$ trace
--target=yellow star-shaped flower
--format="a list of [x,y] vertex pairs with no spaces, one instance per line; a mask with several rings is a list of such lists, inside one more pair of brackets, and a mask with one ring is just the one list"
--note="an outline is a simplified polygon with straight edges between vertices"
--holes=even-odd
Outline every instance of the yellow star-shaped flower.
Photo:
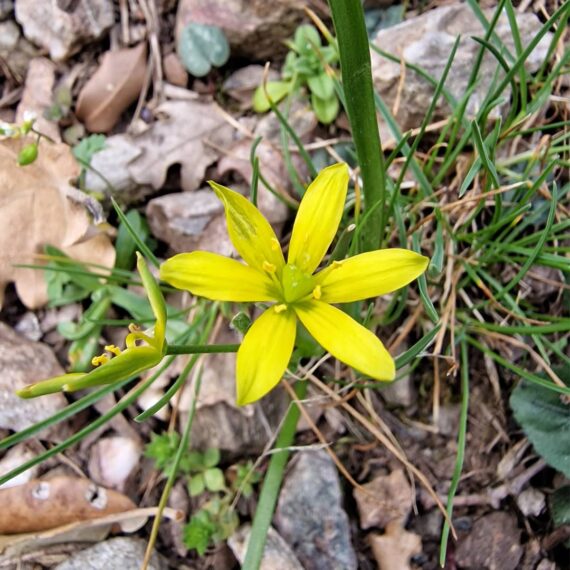
[[216,183],[209,183],[224,205],[229,236],[245,264],[213,253],[200,251],[176,255],[161,265],[160,278],[173,286],[212,300],[238,302],[273,302],[247,331],[237,355],[237,400],[240,405],[252,403],[267,394],[281,379],[288,365],[295,343],[297,317],[320,344],[335,357],[371,378],[388,381],[395,378],[395,366],[393,360],[377,336],[330,303],[347,303],[388,293],[405,286],[426,270],[428,258],[404,249],[386,249],[361,254],[332,264],[315,273],[336,234],[342,215],[348,187],[349,176],[346,164],[340,163],[324,169],[307,189],[299,208],[293,229],[286,263],[279,241],[270,225],[257,208],[241,195]]

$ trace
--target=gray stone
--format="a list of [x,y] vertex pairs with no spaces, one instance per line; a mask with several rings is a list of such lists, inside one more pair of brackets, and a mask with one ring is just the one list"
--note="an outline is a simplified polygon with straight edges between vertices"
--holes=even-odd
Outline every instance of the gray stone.
[[337,470],[330,456],[324,451],[306,451],[298,455],[286,479],[281,492],[275,518],[276,528],[292,548],[306,570],[349,570],[357,568],[357,560],[350,538],[350,529],[348,517],[342,506],[342,494]]
[[248,56],[256,60],[264,61],[287,51],[283,41],[291,37],[298,26],[305,17],[304,8],[306,4],[305,0],[275,0],[271,3],[264,0],[181,0],[179,4],[176,23],[176,32],[177,38],[185,26],[192,22],[220,27],[224,32],[232,48],[232,55],[236,54]]
[[14,7],[14,0],[0,0],[0,21],[6,20],[12,14]]
[[[268,533],[263,555],[259,568],[259,570],[304,570],[297,558],[291,549],[279,534],[270,526]],[[245,557],[251,534],[251,525],[248,524],[241,527],[228,539],[228,544],[234,554],[240,563],[243,564]]]
[[18,431],[24,429],[37,422],[45,419],[64,407],[68,401],[61,393],[53,394],[34,399],[24,400],[18,397],[15,392],[29,384],[64,373],[50,348],[44,344],[30,341],[17,334],[4,324],[0,323],[0,394],[0,428]]
[[[141,570],[147,544],[145,540],[131,537],[120,537],[105,541],[83,550],[73,555],[67,560],[55,566],[53,570]],[[167,564],[154,552],[147,570],[166,570]]]
[[[167,243],[177,252],[200,250],[210,251],[227,256],[237,255],[228,236],[223,205],[209,187],[193,192],[183,192],[166,195],[151,200],[148,204],[146,212],[149,224],[154,235]],[[261,185],[258,192],[258,206],[278,234],[287,216],[287,208]],[[233,185],[232,189],[246,193],[246,188]]]
[[[484,37],[485,32],[481,24],[467,4],[460,3],[438,8],[379,32],[373,42],[377,46],[410,64],[416,64],[437,81],[441,76],[458,34],[462,36],[460,44],[446,82],[446,87],[457,100],[464,94],[480,45],[469,36]],[[401,129],[405,130],[419,126],[432,100],[434,88],[414,71],[407,69],[401,92],[399,92],[401,77],[401,65],[391,61],[371,51],[374,86],[391,109],[397,96],[401,96],[396,119]],[[487,51],[478,78],[478,83],[467,105],[467,115],[472,117],[476,114],[494,79],[498,64],[493,56]],[[516,14],[522,43],[525,47],[536,35],[542,24],[534,14],[528,13]],[[536,71],[546,56],[551,37],[548,33],[539,43],[524,65],[529,72]],[[508,18],[502,14],[495,31],[511,52],[515,50]],[[447,116],[449,111],[442,96],[437,106],[435,119]],[[502,111],[504,105],[494,109],[495,117]],[[382,125],[386,138],[388,132],[386,126]],[[509,88],[503,94],[508,100]],[[492,14],[487,10],[487,19]]]
[[516,498],[517,505],[523,514],[523,515],[527,517],[531,516],[536,517],[540,515],[544,510],[546,506],[546,501],[545,494],[539,490],[532,487],[529,487],[520,493]]
[[194,192],[180,192],[159,197],[151,200],[147,206],[146,213],[150,227],[154,235],[168,244],[176,252],[183,252],[204,249],[228,256],[232,254],[233,249],[226,230],[223,206],[212,190],[202,189]]
[[35,0],[16,0],[15,9],[16,19],[23,28],[26,38],[49,51],[50,57],[56,61],[61,61],[66,59],[76,52],[84,45],[103,36],[114,23],[114,17],[113,4],[111,0],[103,0],[51,1],[39,2]]
[[6,64],[19,81],[23,81],[26,75],[29,64],[31,60],[38,55],[38,50],[23,37],[18,26],[15,21],[11,20],[0,22],[0,56],[4,59]]

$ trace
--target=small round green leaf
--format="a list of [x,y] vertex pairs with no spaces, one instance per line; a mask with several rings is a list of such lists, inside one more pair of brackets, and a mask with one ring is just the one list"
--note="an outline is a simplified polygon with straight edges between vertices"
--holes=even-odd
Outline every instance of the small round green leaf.
[[212,66],[218,67],[224,65],[228,60],[230,53],[230,49],[229,44],[222,30],[216,26],[194,23],[190,23],[181,32],[178,43],[177,50],[182,63],[189,72],[196,77],[202,77],[206,75],[210,72]]
[[318,97],[312,92],[311,99],[311,105],[319,121],[324,124],[328,124],[332,123],[338,114],[339,110],[339,103],[335,94],[330,99],[322,99]]
[[220,451],[215,448],[209,448],[204,452],[203,457],[203,465],[208,468],[216,466],[220,460]]
[[205,485],[208,490],[212,492],[216,492],[221,491],[225,489],[225,482],[224,475],[221,469],[217,468],[210,468],[203,473]]
[[334,83],[333,79],[325,72],[307,78],[307,83],[312,93],[321,99],[328,100],[335,96]]
[[292,86],[292,82],[278,81],[273,82],[267,82],[264,89],[264,85],[260,85],[256,90],[253,97],[253,107],[254,111],[260,113],[268,111],[270,109],[270,105],[267,94],[275,104],[282,100],[290,91]]
[[199,495],[203,493],[206,487],[205,480],[202,473],[196,474],[192,476],[189,482],[188,487],[189,492],[190,496],[194,497]]

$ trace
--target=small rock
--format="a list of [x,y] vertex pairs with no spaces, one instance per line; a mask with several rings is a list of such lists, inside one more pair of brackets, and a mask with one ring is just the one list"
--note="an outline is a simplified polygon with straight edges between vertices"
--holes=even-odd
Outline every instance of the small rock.
[[367,529],[373,527],[385,528],[391,521],[396,521],[403,526],[412,507],[413,495],[411,487],[403,470],[397,468],[389,475],[382,475],[375,478],[361,488],[355,488],[353,493],[358,507],[361,529]]
[[[19,467],[26,462],[34,458],[37,455],[24,444],[19,444],[9,450],[6,454],[0,461],[0,477]],[[3,489],[19,485],[22,485],[35,478],[38,472],[39,465],[32,467],[1,485],[0,489]]]
[[0,0],[0,21],[3,21],[10,17],[13,11],[14,7],[14,0]]
[[447,404],[440,407],[437,423],[438,432],[443,435],[450,435],[457,434],[459,424],[460,410],[460,404]]
[[422,544],[421,537],[417,534],[406,531],[396,520],[388,524],[385,534],[381,535],[373,534],[369,536],[369,541],[375,558],[378,564],[379,570],[412,570],[409,562],[411,557],[421,554],[422,550]]
[[26,38],[49,51],[50,57],[55,61],[65,60],[75,53],[84,45],[101,37],[114,23],[114,14],[112,0],[78,0],[71,2],[38,2],[34,0],[16,0],[15,8],[16,20],[21,24]]
[[[131,537],[119,537],[105,541],[85,549],[71,556],[68,560],[55,566],[53,570],[139,570],[142,566],[147,543],[145,540]],[[152,570],[165,570],[168,565],[154,552],[147,569]]]
[[34,312],[28,311],[18,321],[14,328],[17,333],[32,341],[39,341],[43,335],[38,317]]
[[[243,407],[237,407],[235,403],[235,354],[213,354],[204,359],[202,374],[202,386],[191,433],[192,446],[201,449],[214,447],[226,452],[238,454],[260,453],[277,430],[288,408],[289,398],[283,389],[274,389],[258,403]],[[184,426],[194,391],[189,382],[184,389],[179,406],[183,412],[181,421]],[[225,332],[217,337],[217,343],[234,343],[238,341],[237,335],[231,332]]]
[[[233,98],[240,102],[242,109],[248,109],[252,107],[252,98],[255,91],[263,82],[264,78],[264,66],[253,64],[241,68],[230,75],[223,83],[223,90]],[[280,76],[276,70],[270,69],[268,74],[267,81],[273,81],[278,80]]]
[[17,24],[12,20],[8,20],[4,22],[0,22],[0,56],[4,59],[5,63],[16,77],[17,80],[23,81],[26,75],[30,60],[38,55],[38,50],[23,37]]
[[[304,570],[295,555],[291,549],[279,534],[270,526],[268,533],[263,555],[259,568],[259,570]],[[241,564],[243,564],[245,557],[251,534],[251,525],[244,525],[235,532],[228,540],[228,544],[234,554]]]
[[282,536],[292,548],[306,570],[349,570],[357,568],[357,560],[350,538],[350,528],[347,514],[343,509],[340,483],[336,467],[328,454],[324,451],[308,451],[298,455],[286,479],[280,494],[275,520],[276,526]]
[[[437,81],[441,76],[457,36],[462,37],[445,86],[457,100],[464,95],[476,56],[481,47],[470,36],[484,37],[485,32],[480,22],[466,3],[457,3],[440,7],[379,32],[372,43],[409,63],[417,65]],[[375,87],[391,109],[398,96],[400,101],[396,119],[402,131],[419,126],[432,100],[434,88],[412,70],[407,69],[403,86],[400,91],[401,73],[400,63],[390,61],[376,53],[371,52],[372,70]],[[476,114],[494,79],[498,64],[492,55],[486,52],[475,89],[468,102],[467,113],[471,118]],[[542,24],[534,13],[516,13],[523,47],[527,46],[538,32]],[[525,63],[528,72],[536,71],[546,56],[552,34],[547,34],[538,44]],[[507,16],[503,13],[494,31],[508,47],[512,53],[516,53],[511,30]],[[436,108],[436,118],[448,116],[448,109],[442,96]],[[506,101],[492,111],[496,119],[504,107],[508,105],[509,87],[502,94]],[[385,139],[389,138],[389,131],[382,125],[386,132]]]
[[514,570],[519,568],[519,562],[523,554],[523,549],[520,543],[520,536],[521,532],[518,528],[516,518],[507,512],[495,512],[482,517],[475,522],[469,534],[458,542],[456,553],[456,561],[459,566],[467,569]]
[[176,21],[176,37],[178,38],[183,28],[191,22],[217,26],[222,29],[231,45],[232,55],[242,55],[264,61],[284,53],[287,49],[283,42],[292,36],[297,27],[305,17],[304,8],[306,4],[304,0],[278,0],[268,3],[264,0],[180,0]]
[[128,437],[115,436],[100,439],[91,447],[88,468],[91,479],[97,483],[123,492],[129,479],[138,468],[141,454],[140,443]]
[[183,192],[165,195],[151,200],[147,206],[146,213],[149,224],[154,235],[167,243],[176,252],[181,252],[197,250],[208,250],[227,256],[235,252],[227,233],[223,206],[211,189],[202,189],[191,193]]
[[536,566],[536,570],[557,570],[557,565],[553,562],[547,559],[544,559],[540,561],[540,563]]
[[536,517],[540,515],[545,508],[546,504],[545,494],[539,490],[532,487],[529,487],[520,493],[516,498],[517,505],[525,517],[531,516]]
[[[2,373],[0,377],[0,428],[18,431],[26,428],[41,420],[45,419],[64,407],[67,403],[66,399],[61,393],[53,394],[29,400],[23,400],[16,395],[15,391],[31,383],[64,373],[48,345],[29,341],[17,334],[4,324],[0,322],[0,369]],[[42,432],[42,437],[46,437],[46,432]]]
[[409,407],[416,399],[416,392],[413,380],[411,374],[407,374],[396,381],[381,387],[381,395],[388,404],[394,406]]
[[185,87],[187,86],[189,76],[186,70],[175,53],[173,52],[165,56],[163,60],[163,67],[165,76],[168,82],[174,85]]

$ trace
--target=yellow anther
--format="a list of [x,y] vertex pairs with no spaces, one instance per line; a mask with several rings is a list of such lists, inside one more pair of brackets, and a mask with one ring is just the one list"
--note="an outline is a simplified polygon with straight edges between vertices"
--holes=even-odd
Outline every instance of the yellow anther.
[[336,268],[340,267],[343,263],[343,261],[340,261],[336,260],[332,262],[332,268]]
[[280,245],[279,241],[275,238],[271,238],[271,249],[274,251],[276,251],[280,249]]
[[274,306],[275,313],[280,313],[287,310],[287,305],[285,304],[281,304]]
[[275,273],[276,269],[276,266],[273,264],[267,261],[264,261],[262,265],[263,269],[269,273]]
[[92,358],[91,363],[94,367],[105,364],[109,362],[109,358],[107,355],[103,354],[103,355],[96,356]]
[[139,326],[138,325],[134,323],[130,323],[128,326],[128,330],[132,333],[135,333],[140,331],[141,330]]
[[121,354],[121,349],[119,348],[115,345],[107,345],[103,348],[105,348],[105,351],[109,352],[117,356]]
[[322,294],[321,286],[319,285],[317,285],[313,290],[312,295],[314,299],[318,300],[321,298]]

